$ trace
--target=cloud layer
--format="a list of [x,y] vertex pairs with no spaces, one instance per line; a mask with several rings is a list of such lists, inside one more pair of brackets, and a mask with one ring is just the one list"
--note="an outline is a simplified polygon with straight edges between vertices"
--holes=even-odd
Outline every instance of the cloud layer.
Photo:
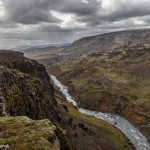
[[86,36],[112,31],[130,29],[145,28],[149,27],[150,21],[150,11],[149,7],[150,5],[150,0],[85,0],[27,0],[23,1],[19,0],[0,0],[0,48],[9,48],[21,45],[49,44],[54,43],[72,42],[77,39]]

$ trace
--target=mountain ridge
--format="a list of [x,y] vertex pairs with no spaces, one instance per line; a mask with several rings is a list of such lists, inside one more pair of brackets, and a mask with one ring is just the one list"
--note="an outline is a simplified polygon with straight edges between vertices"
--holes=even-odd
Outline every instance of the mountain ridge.
[[111,52],[116,51],[125,50],[125,48],[131,47],[131,48],[135,46],[135,47],[139,45],[140,47],[142,46],[146,48],[149,47],[150,37],[150,29],[142,29],[140,30],[134,30],[122,31],[107,33],[82,38],[74,42],[69,46],[68,46],[65,48],[60,49],[57,51],[50,53],[52,54],[56,54],[55,59],[57,55],[57,59],[54,60],[56,61],[52,61],[50,60],[55,58],[53,57],[48,57],[41,54],[41,56],[37,58],[32,58],[46,65],[54,64],[68,61],[74,59],[75,59],[80,56],[87,55],[91,53],[107,51],[107,52]]
[[[150,29],[145,29],[141,30],[136,30],[122,31],[107,33],[94,36],[86,37],[80,39],[76,41],[71,45],[67,48],[63,50],[65,53],[69,53],[66,56],[66,58],[71,59],[75,58],[81,55],[88,54],[92,52],[105,51],[110,51],[119,50],[120,48],[121,47],[138,45],[143,46],[141,45],[146,46],[149,44],[150,38]],[[71,58],[68,57],[70,56]]]

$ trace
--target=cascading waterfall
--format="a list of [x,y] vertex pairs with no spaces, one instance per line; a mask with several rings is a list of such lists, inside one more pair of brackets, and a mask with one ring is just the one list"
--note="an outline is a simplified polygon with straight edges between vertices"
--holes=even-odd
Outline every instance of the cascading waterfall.
[[147,140],[137,128],[136,128],[125,119],[122,117],[116,114],[104,113],[99,112],[95,111],[88,110],[80,108],[78,108],[76,101],[75,102],[74,98],[69,95],[68,91],[66,86],[62,85],[60,81],[54,76],[50,75],[51,78],[56,86],[60,88],[61,91],[65,96],[67,100],[68,101],[72,103],[73,105],[77,107],[79,112],[80,112],[87,115],[96,117],[97,118],[104,120],[113,125],[121,131],[130,141],[135,147],[138,150],[150,150],[150,146]]

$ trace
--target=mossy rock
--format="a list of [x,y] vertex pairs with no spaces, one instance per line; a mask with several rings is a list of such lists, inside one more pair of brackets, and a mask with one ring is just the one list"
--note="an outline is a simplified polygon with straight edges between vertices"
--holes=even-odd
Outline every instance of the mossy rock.
[[20,117],[1,117],[0,120],[0,145],[7,145],[9,146],[9,150],[36,150],[58,150],[60,146],[59,145],[59,141],[58,141],[54,131],[56,129],[55,128],[48,119],[42,120],[32,120],[27,117],[23,116],[18,116]]

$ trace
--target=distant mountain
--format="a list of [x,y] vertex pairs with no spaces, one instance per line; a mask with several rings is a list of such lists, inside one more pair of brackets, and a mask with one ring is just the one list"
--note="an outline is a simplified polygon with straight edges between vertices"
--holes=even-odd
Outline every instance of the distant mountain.
[[[150,29],[144,29],[142,30],[137,30],[123,31],[108,33],[98,35],[94,36],[86,37],[80,39],[68,46],[63,46],[65,44],[60,44],[48,46],[43,48],[38,48],[32,47],[28,49],[23,50],[22,52],[25,53],[25,56],[34,58],[35,59],[41,63],[48,65],[54,64],[66,61],[71,60],[83,55],[87,55],[94,52],[104,52],[102,51],[108,52],[112,52],[123,51],[127,50],[124,48],[136,47],[140,46],[141,47],[146,48],[150,46]],[[60,46],[62,46],[62,47],[58,47]]]
[[64,61],[73,59],[84,54],[88,54],[94,52],[103,51],[107,51],[111,52],[112,51],[116,51],[121,50],[122,47],[131,47],[139,45],[142,46],[146,47],[150,45],[150,29],[145,29],[143,30],[139,30],[123,31],[108,33],[98,35],[89,37],[85,37],[76,41],[72,44],[66,48],[62,50],[62,53],[65,53]]
[[14,48],[10,48],[18,51],[19,51],[24,53],[26,57],[34,57],[39,55],[43,55],[51,53],[56,53],[57,50],[61,49],[70,45],[72,43],[60,43],[56,44],[53,44],[49,45],[51,44],[43,45],[24,45],[18,46]]
[[21,51],[24,50],[32,48],[45,48],[51,46],[57,47],[68,46],[72,44],[73,43],[54,43],[56,44],[51,44],[37,45],[24,45],[18,46],[14,48],[10,48],[12,49]]
[[71,45],[63,47],[50,46],[46,48],[42,49],[37,49],[31,48],[33,49],[27,49],[27,51],[23,51],[28,54],[29,54],[29,57],[36,56],[34,55],[38,56],[33,58],[46,65],[49,65],[58,63],[63,62],[74,59],[83,55],[86,55],[97,52],[112,52],[123,51],[128,50],[125,48],[131,48],[140,46],[141,47],[146,48],[150,46],[150,29],[145,29],[143,30],[137,30],[123,31],[108,33],[98,35],[94,36],[86,37],[80,39],[71,44]]
[[58,53],[59,50],[63,50],[62,49],[67,47],[66,45],[70,44],[68,43],[64,43],[62,44],[53,44],[49,46],[44,45],[31,47],[25,49],[19,50],[19,51],[24,53],[26,57],[35,57],[41,55],[49,54],[53,53],[54,54]]
[[52,52],[53,53],[54,53],[59,49],[61,48],[53,47],[40,48],[36,48],[32,47],[27,49],[21,50],[19,51],[23,52],[26,57],[31,57],[29,58],[34,57],[40,55],[42,55],[47,54]]
[[59,43],[57,44],[51,44],[51,46],[59,47],[63,47],[66,46],[64,47],[71,45],[73,43]]

